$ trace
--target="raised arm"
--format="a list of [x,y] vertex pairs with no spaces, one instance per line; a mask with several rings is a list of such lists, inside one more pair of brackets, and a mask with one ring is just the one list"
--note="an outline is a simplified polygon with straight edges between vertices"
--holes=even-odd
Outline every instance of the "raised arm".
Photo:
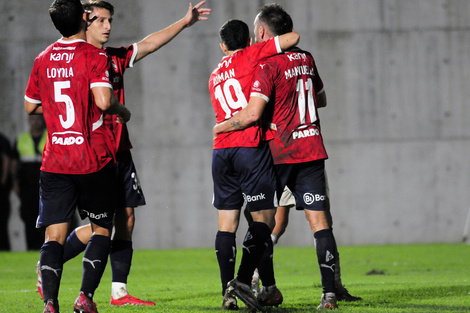
[[214,139],[219,135],[217,134],[233,131],[244,129],[253,125],[257,123],[260,119],[267,103],[265,99],[260,97],[253,96],[251,97],[247,106],[229,119],[219,124],[216,124],[213,129],[213,137]]
[[180,33],[183,29],[191,26],[198,21],[207,20],[206,15],[210,15],[212,9],[200,7],[206,3],[206,1],[201,1],[195,7],[190,2],[189,7],[186,15],[181,19],[173,24],[164,29],[157,32],[151,34],[146,37],[141,41],[137,43],[138,48],[138,52],[135,61],[136,62],[140,60],[146,56],[154,52],[169,42]]

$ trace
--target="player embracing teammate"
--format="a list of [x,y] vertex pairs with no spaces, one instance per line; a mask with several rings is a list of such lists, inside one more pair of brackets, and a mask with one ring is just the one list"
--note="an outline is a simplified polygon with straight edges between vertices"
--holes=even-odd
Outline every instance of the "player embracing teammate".
[[[326,198],[325,161],[328,157],[323,142],[317,108],[326,106],[326,97],[323,87],[323,83],[318,73],[314,59],[310,53],[296,47],[282,54],[275,55],[260,63],[253,77],[249,102],[247,106],[229,119],[215,126],[213,132],[215,136],[249,128],[262,119],[269,128],[266,133],[274,163],[274,168],[278,182],[277,192],[280,196],[285,186],[289,187],[294,196],[297,207],[304,209],[305,215],[315,238],[317,259],[320,270],[323,293],[318,309],[337,309],[335,280],[337,249],[335,239],[326,217]],[[270,4],[262,7],[254,22],[256,42],[266,42],[272,38],[293,31],[293,22],[288,13],[278,4]],[[266,265],[261,263],[259,270],[263,282],[262,270]],[[273,262],[267,258],[267,265]],[[272,249],[272,242],[268,248]]]

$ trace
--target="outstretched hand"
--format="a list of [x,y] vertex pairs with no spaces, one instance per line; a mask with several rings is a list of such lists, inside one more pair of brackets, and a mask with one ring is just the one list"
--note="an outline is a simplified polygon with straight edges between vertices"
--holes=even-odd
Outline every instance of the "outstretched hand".
[[186,22],[186,27],[190,27],[198,21],[206,20],[209,18],[204,15],[210,15],[211,13],[211,9],[209,8],[201,8],[206,2],[205,0],[198,3],[198,4],[193,7],[192,3],[189,4],[189,8],[187,13],[184,19]]

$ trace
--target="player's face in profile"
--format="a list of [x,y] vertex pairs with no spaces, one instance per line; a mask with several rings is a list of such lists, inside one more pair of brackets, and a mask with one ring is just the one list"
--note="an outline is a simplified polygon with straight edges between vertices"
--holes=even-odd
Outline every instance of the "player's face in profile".
[[257,43],[262,42],[261,38],[259,36],[259,28],[261,23],[260,22],[258,18],[258,15],[255,19],[254,23],[254,27],[255,43]]
[[87,34],[87,41],[94,45],[103,45],[108,42],[111,31],[112,25],[112,17],[109,11],[105,9],[99,8],[95,8],[89,15],[89,20],[94,19],[92,23],[88,25]]

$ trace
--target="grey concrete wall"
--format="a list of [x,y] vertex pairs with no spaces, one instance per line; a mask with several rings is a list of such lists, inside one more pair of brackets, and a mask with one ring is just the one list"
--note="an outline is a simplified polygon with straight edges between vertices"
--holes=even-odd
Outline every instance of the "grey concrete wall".
[[[467,160],[470,153],[470,128],[465,125],[469,117],[470,41],[470,0],[285,0],[280,2],[293,16],[295,29],[301,34],[301,47],[313,52],[326,88],[329,106],[320,111],[326,147],[330,157],[327,163],[335,233],[339,245],[460,241],[469,207],[470,164]],[[250,26],[262,1],[239,0],[221,1],[209,0],[207,5],[213,9],[209,22],[201,22],[186,30],[161,50],[143,60],[126,73],[126,102],[134,114],[129,126],[134,147],[133,153],[148,204],[137,210],[137,223],[134,236],[135,248],[212,247],[217,226],[217,214],[212,206],[211,153],[211,130],[215,121],[207,88],[207,78],[222,56],[218,43],[218,28],[229,18],[244,19]],[[0,66],[0,87],[2,98],[0,109],[0,131],[13,138],[27,127],[22,98],[35,55],[60,36],[51,25],[47,12],[49,1],[24,0],[0,3]],[[187,1],[142,0],[138,1],[115,0],[116,11],[110,45],[127,45],[169,25],[184,15],[187,8]],[[312,235],[302,212],[292,212],[289,227],[280,245],[312,245]],[[18,235],[18,217],[14,214],[10,230]],[[240,223],[239,240],[246,228],[245,223]]]

